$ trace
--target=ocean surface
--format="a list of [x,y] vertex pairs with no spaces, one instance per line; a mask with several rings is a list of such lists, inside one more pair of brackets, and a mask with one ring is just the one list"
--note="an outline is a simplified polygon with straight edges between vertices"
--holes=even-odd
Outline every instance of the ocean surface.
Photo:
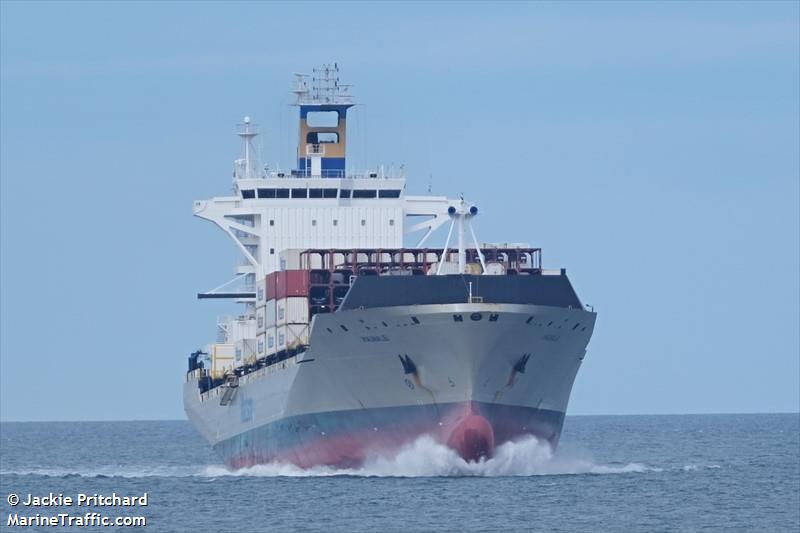
[[[568,417],[557,453],[532,440],[505,445],[487,462],[467,464],[450,451],[423,437],[394,457],[375,458],[359,470],[315,469],[307,472],[287,465],[264,465],[231,473],[186,421],[51,423],[0,423],[0,531],[87,531],[210,532],[310,531],[328,532],[519,531],[587,532],[604,531],[735,531],[800,532],[800,414],[766,414],[762,415],[588,416]],[[76,497],[79,493],[130,496],[148,493],[147,507],[10,507],[7,495],[52,494]],[[106,516],[145,516],[147,527],[9,527],[9,515],[82,515],[94,511]]]

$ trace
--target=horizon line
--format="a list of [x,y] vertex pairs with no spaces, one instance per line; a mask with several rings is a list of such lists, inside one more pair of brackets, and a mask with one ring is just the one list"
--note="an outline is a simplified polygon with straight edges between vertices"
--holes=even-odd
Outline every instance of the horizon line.
[[[567,414],[565,418],[572,417],[593,417],[626,416],[636,417],[643,416],[719,416],[742,415],[800,415],[800,410],[796,411],[777,411],[767,412],[763,411],[753,412],[708,412],[686,413],[623,413]],[[153,419],[141,419],[133,418],[131,419],[106,419],[62,420],[8,420],[0,419],[0,424],[11,423],[90,423],[121,422],[190,422],[185,418],[177,419],[173,418]]]

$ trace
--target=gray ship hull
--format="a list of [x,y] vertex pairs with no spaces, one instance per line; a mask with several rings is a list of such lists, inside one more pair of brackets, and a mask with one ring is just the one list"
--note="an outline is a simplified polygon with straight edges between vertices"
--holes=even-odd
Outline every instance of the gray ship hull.
[[230,466],[235,468],[273,461],[285,461],[304,467],[322,464],[352,467],[373,454],[387,454],[425,434],[453,448],[467,460],[489,455],[498,444],[529,434],[557,446],[572,386],[593,330],[596,315],[579,307],[509,303],[454,303],[374,307],[381,302],[353,304],[351,308],[314,316],[308,350],[274,365],[259,369],[240,378],[237,393],[228,405],[219,405],[224,386],[200,394],[197,371],[189,373],[183,390],[187,416]]

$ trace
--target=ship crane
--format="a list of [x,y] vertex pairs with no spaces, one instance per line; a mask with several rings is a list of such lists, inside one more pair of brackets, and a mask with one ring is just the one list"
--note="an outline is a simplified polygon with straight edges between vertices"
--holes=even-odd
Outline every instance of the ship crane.
[[[474,204],[468,205],[465,201],[462,195],[458,204],[449,206],[447,211],[451,221],[450,227],[442,254],[443,259],[447,256],[450,241],[454,228],[457,228],[458,238],[458,273],[462,274],[466,272],[466,258],[465,233],[468,226],[482,269],[482,273],[486,273],[486,266],[484,256],[481,250],[475,233],[470,220],[478,214],[478,208]],[[437,268],[437,275],[441,275],[443,266],[446,261],[441,261]]]

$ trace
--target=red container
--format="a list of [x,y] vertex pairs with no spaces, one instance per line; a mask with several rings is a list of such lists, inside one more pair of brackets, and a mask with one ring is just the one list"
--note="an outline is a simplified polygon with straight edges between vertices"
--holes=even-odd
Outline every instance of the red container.
[[266,300],[273,300],[277,298],[276,290],[277,284],[277,279],[279,272],[272,272],[266,276]]
[[288,297],[307,297],[309,289],[309,270],[285,270],[276,272],[275,285],[275,298],[280,299]]

